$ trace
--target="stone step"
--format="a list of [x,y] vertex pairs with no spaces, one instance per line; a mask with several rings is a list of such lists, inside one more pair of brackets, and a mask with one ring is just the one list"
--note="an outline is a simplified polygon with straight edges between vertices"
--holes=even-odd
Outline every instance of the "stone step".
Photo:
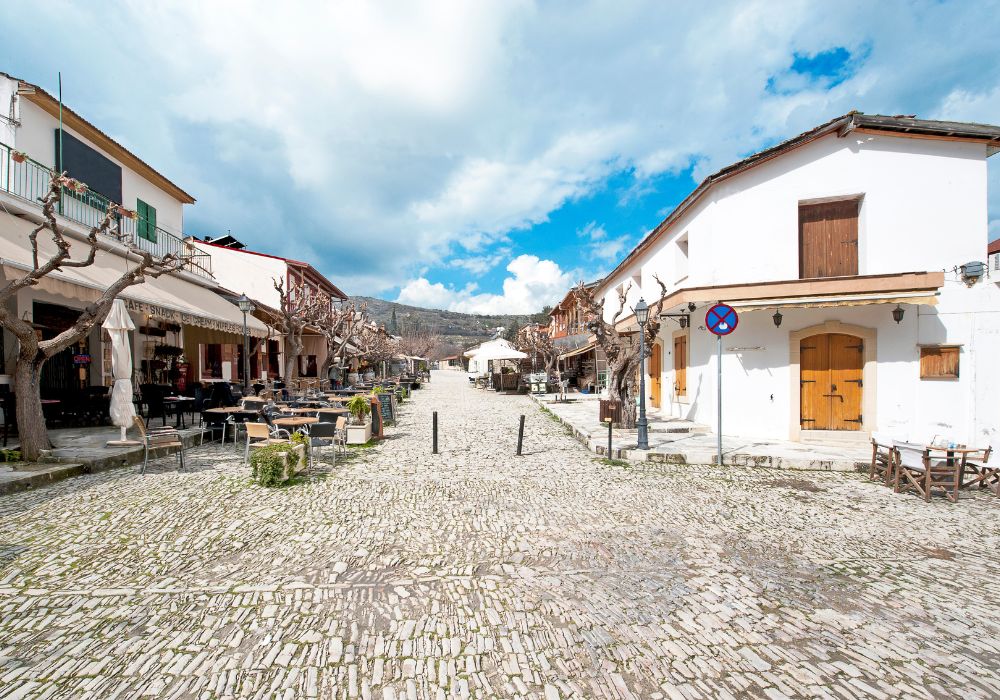
[[870,445],[870,438],[867,432],[861,431],[839,431],[817,430],[803,430],[800,434],[800,442],[807,444],[818,444],[851,447],[859,447]]

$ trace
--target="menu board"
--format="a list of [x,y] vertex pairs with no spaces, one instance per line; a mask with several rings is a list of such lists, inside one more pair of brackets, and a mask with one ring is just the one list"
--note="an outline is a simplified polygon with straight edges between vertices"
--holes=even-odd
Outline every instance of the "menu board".
[[383,423],[394,421],[394,405],[393,396],[390,394],[382,394],[379,396],[381,416]]

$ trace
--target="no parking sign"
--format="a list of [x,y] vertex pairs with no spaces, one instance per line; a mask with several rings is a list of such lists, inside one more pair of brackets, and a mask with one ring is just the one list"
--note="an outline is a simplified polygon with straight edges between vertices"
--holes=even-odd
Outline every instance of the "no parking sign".
[[722,437],[722,337],[730,334],[738,327],[739,319],[737,312],[730,305],[719,303],[711,307],[706,314],[705,320],[706,328],[717,337],[717,459],[719,466],[723,466]]

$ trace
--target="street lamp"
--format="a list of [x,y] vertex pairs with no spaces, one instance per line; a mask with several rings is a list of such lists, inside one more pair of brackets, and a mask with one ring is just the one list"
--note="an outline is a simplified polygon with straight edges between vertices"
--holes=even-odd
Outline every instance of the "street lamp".
[[639,325],[640,347],[639,367],[640,373],[639,417],[636,424],[638,435],[637,450],[648,450],[648,425],[645,412],[645,380],[644,359],[645,349],[644,345],[645,337],[645,328],[649,314],[649,307],[641,297],[634,309],[635,316]]
[[237,304],[243,315],[243,339],[244,343],[243,350],[243,392],[244,396],[248,395],[249,377],[249,369],[250,365],[249,358],[249,341],[247,321],[247,314],[251,312],[254,308],[252,301],[243,293],[237,300]]

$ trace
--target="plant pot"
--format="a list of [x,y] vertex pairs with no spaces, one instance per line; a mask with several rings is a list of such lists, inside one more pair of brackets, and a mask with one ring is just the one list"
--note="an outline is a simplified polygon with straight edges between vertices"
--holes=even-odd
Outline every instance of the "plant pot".
[[285,465],[283,481],[287,480],[305,469],[306,465],[306,461],[303,457],[305,453],[305,446],[300,444],[294,446],[289,452],[284,453],[285,459]]
[[26,156],[22,153],[15,151],[11,152],[11,159],[16,163],[23,163],[27,160]]
[[371,438],[372,432],[371,422],[370,421],[363,425],[346,425],[347,444],[352,445],[360,445],[367,444]]

